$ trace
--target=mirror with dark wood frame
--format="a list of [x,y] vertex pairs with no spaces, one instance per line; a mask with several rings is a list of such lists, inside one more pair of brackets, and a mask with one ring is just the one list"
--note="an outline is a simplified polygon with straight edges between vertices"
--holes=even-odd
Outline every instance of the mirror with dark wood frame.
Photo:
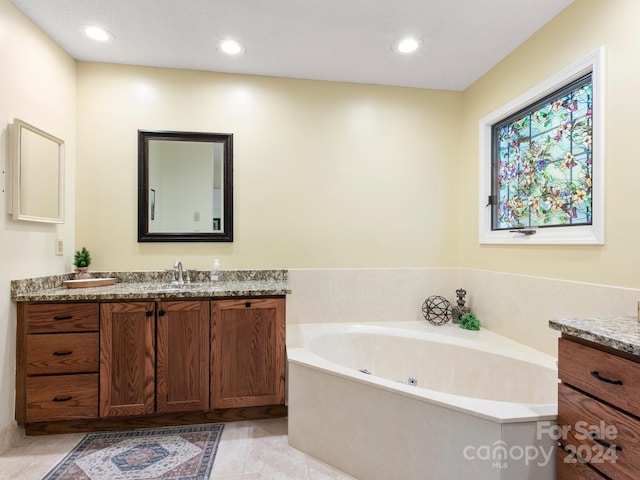
[[233,134],[216,133],[138,130],[138,242],[233,242]]

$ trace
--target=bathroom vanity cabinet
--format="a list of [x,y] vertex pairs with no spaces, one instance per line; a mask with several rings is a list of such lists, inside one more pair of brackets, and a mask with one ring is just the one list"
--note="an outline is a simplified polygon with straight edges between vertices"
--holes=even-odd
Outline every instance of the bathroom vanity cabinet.
[[16,418],[19,424],[24,424],[28,433],[47,433],[162,424],[167,417],[170,424],[285,416],[285,300],[283,296],[262,297],[173,299],[169,298],[140,300],[52,303],[19,302],[16,383]]
[[559,441],[560,445],[557,457],[557,480],[639,479],[640,472],[640,357],[600,344],[562,333],[563,337],[559,339],[558,371],[561,382],[558,388],[558,432],[563,432]]

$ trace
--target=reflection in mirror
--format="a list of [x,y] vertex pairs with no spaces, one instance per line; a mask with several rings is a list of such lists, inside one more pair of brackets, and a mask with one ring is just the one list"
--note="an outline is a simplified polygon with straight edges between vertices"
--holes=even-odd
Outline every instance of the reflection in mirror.
[[64,223],[64,142],[60,139],[18,119],[14,119],[14,123],[11,127],[12,175],[12,215],[14,220],[19,220],[52,223]]
[[139,242],[156,241],[223,241],[228,242],[233,240],[232,205],[232,134],[185,132],[148,131],[138,130],[139,161],[139,179],[138,238]]

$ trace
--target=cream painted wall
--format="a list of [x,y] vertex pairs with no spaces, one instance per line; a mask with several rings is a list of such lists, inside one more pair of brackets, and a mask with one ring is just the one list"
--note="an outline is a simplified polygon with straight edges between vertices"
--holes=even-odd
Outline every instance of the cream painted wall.
[[[464,92],[462,151],[459,170],[462,190],[468,192],[468,204],[461,204],[457,217],[461,235],[460,264],[466,267],[637,288],[640,284],[640,257],[637,246],[640,233],[639,198],[636,192],[640,169],[640,163],[637,159],[638,115],[640,99],[636,89],[640,68],[634,53],[640,49],[638,26],[640,19],[640,3],[636,0],[577,0],[486,75]],[[600,47],[605,46],[605,77],[606,171],[605,246],[487,246],[478,244],[477,234],[478,123],[479,119]]]
[[[76,82],[75,61],[71,58],[7,0],[0,0],[0,62],[3,72],[0,76],[0,161],[2,176],[0,202],[0,281],[3,293],[0,297],[0,429],[14,420],[16,321],[15,304],[10,301],[10,280],[69,271],[71,267],[74,236],[74,186],[75,168]],[[11,183],[7,173],[9,148],[7,126],[15,118],[20,118],[64,140],[66,144],[66,189],[65,224],[59,225],[14,221],[6,214],[7,204],[5,191]],[[64,256],[55,256],[55,241],[57,236],[63,236],[66,245]]]
[[[78,64],[78,95],[77,244],[91,250],[95,269],[168,269],[178,257],[187,268],[210,268],[217,257],[224,268],[306,267],[448,266],[457,265],[455,209],[456,163],[458,159],[458,124],[462,111],[462,93],[224,74],[82,62]],[[137,243],[137,129],[234,133],[234,208],[235,238],[233,243]]]

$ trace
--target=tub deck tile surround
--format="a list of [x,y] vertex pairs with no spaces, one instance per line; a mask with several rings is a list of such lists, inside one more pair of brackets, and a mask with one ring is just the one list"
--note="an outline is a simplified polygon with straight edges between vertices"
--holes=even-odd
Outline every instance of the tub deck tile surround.
[[609,318],[599,317],[593,318],[580,318],[556,319],[548,321],[550,328],[557,330],[564,334],[586,340],[596,344],[633,355],[640,356],[640,323],[636,317],[611,317]]
[[209,271],[199,270],[190,272],[192,283],[181,286],[171,284],[173,274],[171,270],[162,271],[91,272],[94,278],[117,278],[115,285],[99,287],[68,289],[63,285],[63,281],[72,279],[75,274],[71,273],[11,281],[11,299],[17,302],[29,301],[34,302],[78,301],[97,300],[116,300],[160,298],[244,297],[249,296],[276,296],[290,294],[291,290],[288,283],[288,270],[235,270],[225,271],[223,281],[209,281]]

